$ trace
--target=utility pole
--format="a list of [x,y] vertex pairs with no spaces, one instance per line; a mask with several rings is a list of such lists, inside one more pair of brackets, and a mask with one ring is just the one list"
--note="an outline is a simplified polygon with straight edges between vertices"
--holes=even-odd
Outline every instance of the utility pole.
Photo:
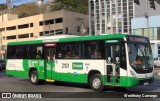
[[145,12],[145,16],[147,23],[147,35],[149,39],[149,14],[148,16],[147,12]]
[[145,16],[147,23],[147,35],[149,39],[149,19],[148,10],[148,2],[149,4],[148,0],[147,0],[146,4],[147,3],[146,5],[147,9],[147,11],[145,12]]

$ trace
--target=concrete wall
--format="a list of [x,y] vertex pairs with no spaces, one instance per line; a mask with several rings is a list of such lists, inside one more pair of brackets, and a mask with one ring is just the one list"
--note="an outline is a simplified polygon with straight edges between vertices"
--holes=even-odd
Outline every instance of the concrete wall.
[[0,23],[5,22],[12,20],[18,19],[18,15],[16,14],[5,14],[1,13],[0,18]]
[[[78,13],[68,12],[64,12],[64,22],[65,20],[64,24],[64,28],[67,27],[69,28],[69,34],[75,35],[79,34],[77,35],[82,35],[81,32],[82,31],[78,32],[77,31],[77,26],[80,26],[80,30],[83,30],[82,29],[82,24],[83,24],[85,29],[87,30],[87,27],[89,27],[89,19],[88,15],[81,14],[79,15]],[[86,32],[87,33],[83,33],[86,35],[90,34]],[[80,21],[78,21],[78,19],[83,19]]]

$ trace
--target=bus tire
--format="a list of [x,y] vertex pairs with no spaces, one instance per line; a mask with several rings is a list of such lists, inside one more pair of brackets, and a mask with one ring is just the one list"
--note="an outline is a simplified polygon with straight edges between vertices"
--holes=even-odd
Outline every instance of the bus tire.
[[90,85],[93,90],[98,91],[102,91],[104,87],[102,80],[102,75],[98,73],[93,75],[92,75],[90,79]]
[[38,78],[38,72],[36,71],[32,71],[30,74],[30,80],[32,84],[37,85],[41,82],[40,81]]

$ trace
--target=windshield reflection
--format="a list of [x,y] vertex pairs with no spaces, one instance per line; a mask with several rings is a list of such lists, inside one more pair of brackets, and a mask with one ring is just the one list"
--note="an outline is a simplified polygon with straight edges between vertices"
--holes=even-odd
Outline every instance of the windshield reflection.
[[152,66],[152,59],[153,61],[151,50],[149,45],[147,44],[139,44],[129,43],[128,46],[129,57],[130,65],[136,70],[147,70],[151,68],[152,68],[153,64]]

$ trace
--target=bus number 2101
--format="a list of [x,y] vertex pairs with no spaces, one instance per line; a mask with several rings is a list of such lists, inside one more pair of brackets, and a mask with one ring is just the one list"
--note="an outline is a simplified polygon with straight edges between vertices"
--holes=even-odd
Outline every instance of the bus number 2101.
[[62,63],[62,68],[69,68],[69,63]]

